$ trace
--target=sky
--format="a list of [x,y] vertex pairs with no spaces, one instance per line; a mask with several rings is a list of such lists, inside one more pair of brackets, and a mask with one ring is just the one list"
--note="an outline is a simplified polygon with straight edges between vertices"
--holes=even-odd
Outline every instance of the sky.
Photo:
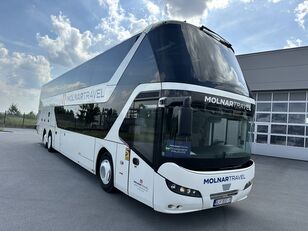
[[0,112],[6,111],[13,102],[23,112],[38,111],[40,89],[42,85],[127,38],[141,31],[147,26],[158,21],[171,19],[178,20],[185,20],[190,23],[198,26],[205,25],[218,33],[232,43],[236,54],[243,54],[271,50],[288,48],[308,45],[308,0],[86,0],[55,0],[51,1],[31,0],[24,1],[16,0],[0,1]]

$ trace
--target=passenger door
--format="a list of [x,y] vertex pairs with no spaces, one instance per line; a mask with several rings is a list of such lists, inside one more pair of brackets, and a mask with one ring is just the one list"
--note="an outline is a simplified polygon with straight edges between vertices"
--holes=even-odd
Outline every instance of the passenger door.
[[152,207],[153,205],[153,188],[154,170],[143,160],[133,151],[131,151],[130,161],[129,168],[129,186],[128,191],[129,195],[138,200]]
[[[150,206],[153,206],[153,182],[154,170],[151,166],[154,158],[154,150],[157,146],[157,142],[155,142],[156,136],[156,130],[157,106],[158,100],[153,100],[153,96],[149,101],[143,97],[146,95],[141,93],[132,104],[123,122],[119,133],[121,138],[126,142],[130,149],[129,167],[128,190],[128,194],[134,198]],[[121,150],[122,154],[123,150]]]

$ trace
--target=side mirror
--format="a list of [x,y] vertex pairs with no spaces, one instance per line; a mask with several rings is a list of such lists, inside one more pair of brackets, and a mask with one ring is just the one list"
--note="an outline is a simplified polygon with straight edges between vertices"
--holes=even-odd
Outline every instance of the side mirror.
[[186,97],[183,101],[183,107],[182,105],[179,109],[178,116],[178,135],[181,136],[191,136],[192,132],[192,122],[193,112],[191,106],[191,99],[190,97]]

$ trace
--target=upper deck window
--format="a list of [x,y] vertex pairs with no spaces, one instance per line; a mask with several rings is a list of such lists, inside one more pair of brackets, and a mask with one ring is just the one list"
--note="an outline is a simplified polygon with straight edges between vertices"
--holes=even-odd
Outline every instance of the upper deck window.
[[49,83],[42,88],[42,93],[41,97],[44,98],[87,87],[99,84],[108,82],[112,77],[115,72],[135,42],[139,35],[137,35],[119,44],[88,61],[82,64],[71,70],[54,80]]
[[167,24],[156,28],[148,34],[156,59],[160,74],[161,81],[166,82],[179,82],[200,85],[228,91],[247,96],[249,96],[249,91],[239,65],[233,52],[229,48],[212,38],[196,27],[184,24]]

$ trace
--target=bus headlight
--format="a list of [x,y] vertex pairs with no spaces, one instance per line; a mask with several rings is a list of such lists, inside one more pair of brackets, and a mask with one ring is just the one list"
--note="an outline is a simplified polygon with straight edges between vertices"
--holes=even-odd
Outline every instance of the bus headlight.
[[166,183],[169,189],[174,192],[178,194],[185,195],[185,196],[198,197],[202,197],[200,192],[197,190],[180,186],[166,179]]

